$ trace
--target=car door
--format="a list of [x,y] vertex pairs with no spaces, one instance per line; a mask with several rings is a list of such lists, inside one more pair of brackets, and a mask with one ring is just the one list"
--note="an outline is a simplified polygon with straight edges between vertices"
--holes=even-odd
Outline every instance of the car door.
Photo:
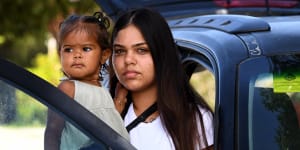
[[46,114],[42,114],[38,113],[34,114],[30,114],[30,116],[36,116],[31,119],[36,119],[41,123],[35,128],[25,128],[21,126],[8,126],[8,124],[16,119],[21,120],[25,118],[17,118],[19,113],[25,114],[32,110],[34,105],[41,109],[40,113],[45,113],[45,109],[50,109],[54,111],[64,118],[67,121],[71,123],[89,137],[96,143],[101,144],[101,143],[113,149],[135,149],[130,143],[102,121],[78,103],[59,90],[51,84],[26,70],[4,59],[0,59],[0,83],[1,87],[0,92],[1,93],[0,100],[0,108],[1,113],[0,118],[0,144],[1,149],[43,149],[43,136],[46,118]]

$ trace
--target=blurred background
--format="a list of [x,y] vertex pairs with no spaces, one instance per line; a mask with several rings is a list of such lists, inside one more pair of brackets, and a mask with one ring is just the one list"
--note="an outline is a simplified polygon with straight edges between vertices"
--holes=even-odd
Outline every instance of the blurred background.
[[67,16],[74,13],[81,14],[92,14],[96,11],[100,9],[93,0],[13,0],[15,1],[7,0],[0,0],[0,56],[10,60],[22,66],[31,68],[36,66],[36,58],[40,55],[47,55],[50,51],[47,46],[48,41],[56,37],[57,32],[59,23]]

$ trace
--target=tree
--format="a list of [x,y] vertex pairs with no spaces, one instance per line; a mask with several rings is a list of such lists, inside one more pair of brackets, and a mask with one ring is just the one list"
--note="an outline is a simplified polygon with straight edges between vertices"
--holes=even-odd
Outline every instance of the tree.
[[31,58],[32,58],[39,53],[46,53],[47,50],[45,44],[46,39],[50,36],[56,36],[57,27],[60,21],[68,15],[72,13],[76,13],[83,14],[85,13],[92,14],[94,11],[99,9],[98,5],[92,0],[79,0],[71,2],[71,0],[13,0],[15,1],[7,0],[0,0],[0,18],[1,22],[0,27],[0,56],[10,60],[22,66],[27,67],[31,65]]

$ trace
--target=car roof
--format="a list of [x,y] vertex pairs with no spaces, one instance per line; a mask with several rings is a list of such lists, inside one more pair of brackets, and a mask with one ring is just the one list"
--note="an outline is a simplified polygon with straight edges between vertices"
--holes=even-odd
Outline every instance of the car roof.
[[[223,58],[227,56],[230,57],[234,54],[236,57],[247,58],[251,50],[251,46],[247,45],[247,43],[256,42],[256,47],[261,51],[260,55],[266,55],[270,56],[282,53],[292,53],[299,52],[300,46],[300,42],[297,41],[300,39],[300,29],[298,28],[300,24],[300,16],[269,17],[260,17],[260,18],[242,15],[207,15],[203,16],[192,17],[170,20],[169,24],[172,30],[174,37],[177,41],[188,41],[191,43],[195,43],[202,44],[202,46],[218,51],[216,53],[225,55],[219,57]],[[235,44],[237,47],[233,47]]]

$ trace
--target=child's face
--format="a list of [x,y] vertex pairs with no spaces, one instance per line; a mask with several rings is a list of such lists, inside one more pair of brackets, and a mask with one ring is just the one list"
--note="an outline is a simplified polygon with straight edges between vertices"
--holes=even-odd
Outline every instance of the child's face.
[[83,31],[76,31],[69,34],[63,39],[60,51],[61,61],[62,67],[64,72],[70,79],[74,79],[84,81],[90,81],[99,79],[99,75],[101,64],[105,63],[106,59],[110,56],[110,50],[102,50],[97,42],[95,37],[90,35]]
[[124,85],[128,90],[133,91],[140,91],[144,90],[155,89],[156,87],[154,78],[155,78],[154,64],[150,50],[140,31],[133,25],[129,25],[129,26],[119,31],[119,32],[115,38],[113,44],[113,52],[112,61],[113,67],[118,78],[122,85]]

